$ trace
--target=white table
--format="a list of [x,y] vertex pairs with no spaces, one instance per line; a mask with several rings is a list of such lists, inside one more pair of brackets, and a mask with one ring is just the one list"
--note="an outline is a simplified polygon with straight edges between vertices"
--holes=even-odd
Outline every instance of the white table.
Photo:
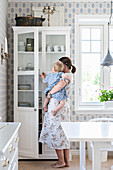
[[[110,142],[113,141],[113,123],[111,122],[62,122],[61,125],[67,138],[70,140],[68,141],[79,141],[80,143],[80,170],[85,170],[85,142],[90,141],[94,142],[93,147],[92,157],[93,159],[92,166],[92,170],[99,170],[101,169],[100,152],[101,148],[100,143],[101,141],[101,144],[106,142]],[[112,147],[113,149],[113,146],[111,146]]]

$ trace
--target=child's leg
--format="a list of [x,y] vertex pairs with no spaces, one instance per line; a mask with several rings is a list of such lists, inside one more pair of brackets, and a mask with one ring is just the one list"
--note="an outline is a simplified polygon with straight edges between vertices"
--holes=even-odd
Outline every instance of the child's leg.
[[54,115],[52,116],[55,116],[57,111],[59,111],[62,107],[63,109],[63,107],[65,104],[65,100],[61,100],[60,102],[55,109],[54,109],[52,114]]
[[43,108],[46,113],[48,111],[47,106],[48,103],[50,99],[46,97],[44,101]]

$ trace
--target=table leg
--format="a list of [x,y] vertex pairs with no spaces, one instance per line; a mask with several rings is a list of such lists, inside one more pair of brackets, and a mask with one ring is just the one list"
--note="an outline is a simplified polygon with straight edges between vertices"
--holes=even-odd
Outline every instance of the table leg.
[[101,170],[101,153],[100,148],[98,144],[98,142],[94,142],[92,149],[92,170]]
[[85,142],[80,142],[80,170],[85,170]]

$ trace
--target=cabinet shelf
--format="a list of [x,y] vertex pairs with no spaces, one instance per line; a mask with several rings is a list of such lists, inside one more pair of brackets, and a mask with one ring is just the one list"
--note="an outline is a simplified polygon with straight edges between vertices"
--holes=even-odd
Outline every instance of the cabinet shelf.
[[18,53],[23,54],[34,54],[34,52],[30,51],[18,51]]
[[[65,52],[67,51],[61,52],[62,51],[54,52],[56,51],[52,51],[50,52],[46,52],[46,54],[58,54],[56,53],[61,54],[67,53]],[[40,54],[42,54],[42,52],[37,52]]]
[[17,90],[20,92],[34,92],[34,90]]
[[31,71],[18,71],[18,75],[34,75],[35,71],[33,70]]
[[55,52],[56,51],[52,51],[50,52],[46,52],[46,54],[62,54],[66,53],[66,51],[62,52],[61,51]]

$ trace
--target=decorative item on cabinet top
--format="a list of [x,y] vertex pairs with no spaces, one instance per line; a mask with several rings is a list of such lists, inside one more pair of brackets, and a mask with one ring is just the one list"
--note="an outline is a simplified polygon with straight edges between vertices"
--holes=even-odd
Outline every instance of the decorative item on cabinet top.
[[15,17],[16,22],[16,26],[42,26],[42,24],[45,20],[46,19],[41,17],[43,16],[39,17],[33,17],[30,15],[29,15],[25,17],[21,16],[19,17],[18,18],[16,13],[16,15],[16,19]]
[[[52,26],[64,26],[64,7],[62,6],[60,7],[55,7],[55,12],[53,16],[51,17],[50,24]],[[32,9],[34,17],[37,17],[43,15],[43,7],[41,7],[33,6]],[[45,23],[44,21],[43,26],[48,26],[48,19],[47,21],[48,17],[47,15],[43,16],[46,18]]]
[[46,15],[47,13],[48,17],[48,26],[50,26],[50,15],[53,15],[54,14],[56,10],[55,11],[55,7],[54,6],[52,10],[50,6],[47,7],[47,9],[45,5],[43,9],[43,14]]

